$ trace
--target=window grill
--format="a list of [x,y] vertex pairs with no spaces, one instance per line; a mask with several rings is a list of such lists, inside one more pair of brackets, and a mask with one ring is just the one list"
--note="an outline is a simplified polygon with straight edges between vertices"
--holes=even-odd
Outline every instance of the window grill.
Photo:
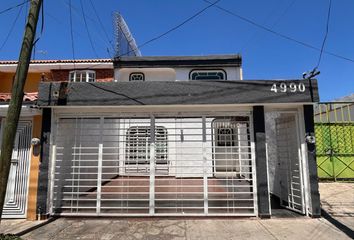
[[193,70],[190,74],[190,79],[193,80],[226,80],[226,72],[223,70]]
[[129,77],[129,81],[143,81],[145,80],[145,76],[144,73],[138,72],[136,73],[131,73]]

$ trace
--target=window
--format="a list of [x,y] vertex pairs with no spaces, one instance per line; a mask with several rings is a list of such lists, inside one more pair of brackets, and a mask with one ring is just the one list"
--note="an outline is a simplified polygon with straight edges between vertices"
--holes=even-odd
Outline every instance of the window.
[[96,74],[95,71],[89,70],[74,70],[76,71],[71,71],[69,74],[69,78],[70,82],[95,82],[96,78]]
[[[125,160],[126,168],[126,172],[149,172],[150,156],[150,126],[137,126],[135,127],[131,127],[127,130],[126,137],[126,162]],[[158,165],[165,165],[167,168],[167,132],[166,128],[159,126],[155,127],[155,149],[156,169],[157,172],[160,169]]]
[[131,73],[129,79],[129,81],[143,81],[145,80],[145,76],[144,73],[140,72],[133,72],[135,73]]
[[226,80],[226,72],[223,70],[192,70],[190,74],[190,80]]

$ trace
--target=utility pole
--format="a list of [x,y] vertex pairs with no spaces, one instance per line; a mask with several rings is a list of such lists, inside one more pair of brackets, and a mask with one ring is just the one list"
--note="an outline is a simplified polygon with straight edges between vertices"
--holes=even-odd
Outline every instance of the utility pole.
[[21,110],[24,94],[24,87],[28,71],[37,25],[39,13],[43,0],[31,0],[27,21],[18,63],[12,87],[12,93],[7,114],[6,121],[3,133],[3,139],[1,147],[0,164],[0,222],[1,219],[3,208],[6,192],[8,177],[11,164],[11,160],[14,141],[16,136],[17,127]]

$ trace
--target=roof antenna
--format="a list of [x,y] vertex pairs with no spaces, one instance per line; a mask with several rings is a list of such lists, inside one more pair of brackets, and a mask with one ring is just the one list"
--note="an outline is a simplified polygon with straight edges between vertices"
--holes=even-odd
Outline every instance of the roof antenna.
[[305,80],[307,79],[309,80],[314,78],[316,76],[320,74],[320,71],[316,69],[318,68],[316,67],[311,71],[304,72],[302,76],[304,80],[305,78]]

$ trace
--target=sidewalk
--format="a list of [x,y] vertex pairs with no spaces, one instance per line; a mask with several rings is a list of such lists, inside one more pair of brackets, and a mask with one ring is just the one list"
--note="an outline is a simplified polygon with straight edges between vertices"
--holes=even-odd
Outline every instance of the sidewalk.
[[[26,239],[49,239],[53,240],[70,239],[98,239],[107,240],[120,239],[125,240],[148,239],[165,240],[176,239],[191,240],[198,239],[202,240],[237,239],[290,239],[298,240],[315,239],[315,240],[352,239],[350,235],[354,229],[354,183],[320,183],[320,189],[323,211],[329,215],[325,218],[316,219],[300,216],[296,217],[276,218],[262,220],[254,218],[222,218],[190,219],[176,218],[175,219],[163,218],[60,218],[28,233],[21,238]],[[37,222],[28,222],[21,220],[6,220],[1,223],[2,229],[8,232],[16,233],[25,226]]]
[[28,234],[23,237],[25,239],[50,239],[54,240],[69,239],[96,239],[109,240],[118,239],[125,240],[152,239],[171,240],[169,239],[198,240],[247,239],[260,239],[264,240],[273,239],[295,239],[293,240],[311,239],[332,240],[351,239],[324,219],[313,219],[305,218],[260,220],[256,219],[242,220],[244,219],[209,219],[187,220],[149,219],[77,219],[61,218]]
[[1,220],[0,229],[0,233],[7,234],[9,233],[14,234],[18,234],[25,230],[39,225],[45,222],[46,221],[28,221],[24,219],[3,219]]
[[320,189],[320,193],[322,208],[324,210],[332,217],[349,228],[354,232],[354,183],[342,183],[337,182],[333,183],[319,183]]

